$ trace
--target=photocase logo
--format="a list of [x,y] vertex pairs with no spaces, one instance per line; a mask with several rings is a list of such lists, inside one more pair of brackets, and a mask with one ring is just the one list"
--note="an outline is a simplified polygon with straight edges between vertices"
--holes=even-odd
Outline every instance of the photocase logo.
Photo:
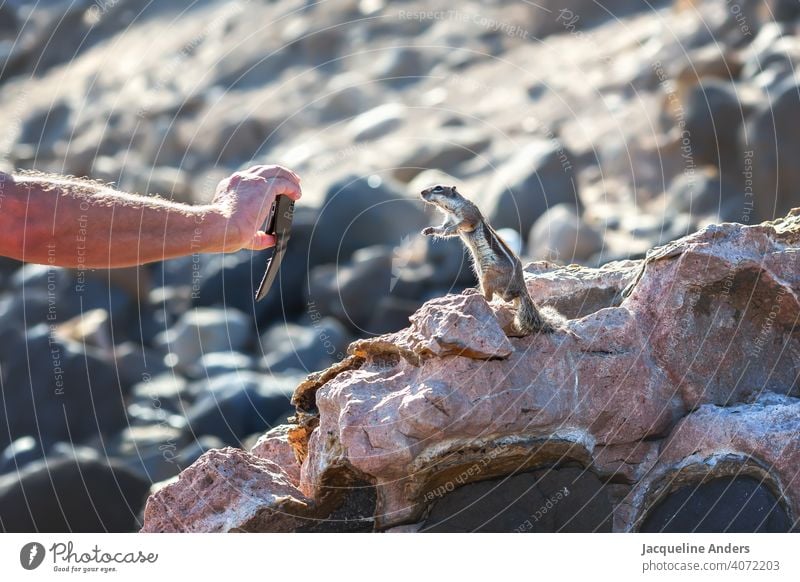
[[45,549],[43,545],[37,542],[30,542],[23,546],[20,552],[20,562],[23,568],[27,570],[33,570],[41,565],[45,557]]

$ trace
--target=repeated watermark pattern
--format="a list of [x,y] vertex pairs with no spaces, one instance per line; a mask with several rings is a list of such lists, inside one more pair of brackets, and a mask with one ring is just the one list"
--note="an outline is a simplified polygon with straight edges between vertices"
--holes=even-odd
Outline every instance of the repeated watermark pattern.
[[453,491],[458,487],[475,480],[484,472],[493,460],[505,454],[510,447],[502,445],[491,450],[483,457],[462,471],[453,479],[451,479],[431,490],[427,491],[423,496],[423,501],[426,503],[443,497],[448,493]]
[[563,8],[558,11],[556,22],[562,25],[565,31],[566,31],[575,38],[583,40],[589,43],[590,48],[595,54],[599,55],[599,60],[607,63],[611,61],[611,56],[605,53],[600,42],[596,40],[595,36],[578,28],[581,19],[580,15],[575,13],[571,8]]
[[506,22],[477,13],[453,9],[446,10],[399,10],[397,16],[399,20],[428,21],[442,21],[446,20],[476,25],[493,32],[499,32],[506,36],[526,40],[531,37],[530,32],[517,24]]
[[567,486],[564,486],[548,497],[548,499],[527,519],[514,529],[514,533],[523,533],[531,531],[538,522],[542,519],[562,500],[569,496],[570,492]]
[[226,25],[230,18],[243,12],[250,0],[242,0],[227,3],[216,17],[202,29],[200,33],[184,44],[178,52],[160,69],[158,77],[143,98],[144,103],[137,112],[137,116],[141,119],[148,115],[156,99],[157,93],[170,84],[174,79],[179,71],[205,40],[222,30]]
[[680,97],[675,88],[674,83],[671,78],[667,74],[661,61],[654,61],[652,67],[657,76],[660,86],[667,96],[668,106],[670,112],[674,119],[679,132],[680,148],[680,154],[684,164],[683,172],[687,179],[690,190],[694,188],[696,166],[692,148],[692,141],[691,132],[687,129],[686,112]]

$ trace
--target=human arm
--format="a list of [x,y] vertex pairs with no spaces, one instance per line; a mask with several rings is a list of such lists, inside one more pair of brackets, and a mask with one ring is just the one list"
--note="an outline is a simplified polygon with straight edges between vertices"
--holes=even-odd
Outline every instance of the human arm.
[[231,252],[245,248],[258,250],[274,246],[275,240],[261,230],[276,195],[286,195],[297,201],[301,194],[298,175],[280,166],[254,166],[247,170],[235,173],[221,182],[211,203],[204,205],[186,205],[155,197],[119,192],[105,185],[79,179],[31,174],[10,175],[0,173],[0,254],[23,261],[77,268],[112,268],[129,266],[196,253]]

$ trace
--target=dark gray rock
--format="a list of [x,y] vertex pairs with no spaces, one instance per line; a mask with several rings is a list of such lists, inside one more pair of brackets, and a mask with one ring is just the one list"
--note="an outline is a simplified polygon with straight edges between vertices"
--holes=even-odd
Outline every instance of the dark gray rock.
[[785,215],[792,208],[800,205],[800,166],[795,162],[800,154],[800,84],[794,81],[787,81],[777,89],[771,101],[760,106],[748,122],[747,129],[741,139],[745,160],[742,171],[752,170],[752,184],[750,201],[754,201],[753,223]]
[[184,399],[189,396],[186,391],[188,383],[184,378],[173,370],[164,372],[160,374],[146,377],[131,388],[131,396],[133,401],[140,406],[172,412],[182,412],[184,405]]
[[[261,155],[271,140],[277,140],[277,134],[284,119],[277,117],[268,117],[255,113],[247,116],[233,115],[220,115],[210,119],[192,131],[192,152],[210,164],[223,164],[229,167],[241,166]],[[180,165],[186,149],[177,139],[171,139],[173,128],[169,125],[164,128],[164,138],[156,141],[154,145],[159,149],[158,163],[166,165]]]
[[347,346],[351,338],[344,326],[332,317],[321,317],[308,326],[302,326],[294,324],[278,324],[269,329],[261,338],[261,349],[263,353],[262,366],[271,373],[279,373],[291,370],[305,374],[324,369],[345,356]]
[[31,17],[22,21],[21,30],[18,36],[19,49],[0,75],[3,77],[28,72],[42,75],[52,67],[73,60],[100,42],[131,26],[134,20],[138,22],[167,13],[178,11],[178,7],[172,3],[147,0],[120,0],[96,3],[91,0],[32,2],[19,0],[13,4],[35,6]]
[[[11,279],[16,272],[22,265],[22,263],[14,259],[4,257],[0,257],[0,292],[4,292],[8,290],[11,284]],[[2,181],[3,175],[0,171],[0,187],[2,187]]]
[[395,47],[387,49],[386,53],[379,56],[376,62],[373,75],[380,80],[385,81],[392,85],[401,86],[418,80],[423,75],[427,73],[428,65],[425,57],[420,49],[412,47]]
[[131,297],[116,285],[110,285],[107,280],[91,277],[88,272],[74,272],[66,269],[32,264],[26,264],[15,272],[9,283],[9,291],[0,298],[0,329],[31,327],[41,323],[60,324],[93,309],[104,309],[110,314],[111,326],[116,342],[134,339],[139,327],[133,324],[132,318],[135,311]]
[[166,353],[162,350],[158,350],[146,347],[134,341],[129,341],[114,346],[113,353],[116,369],[122,384],[126,387],[132,387],[141,382],[145,382],[169,370],[163,360]]
[[192,369],[204,354],[223,351],[238,351],[252,342],[253,319],[235,308],[226,308],[198,307],[188,311],[168,330],[156,338],[156,346],[168,352],[176,358],[175,365],[184,371]]
[[0,446],[4,447],[17,438],[28,435],[36,435],[45,447],[58,440],[79,441],[113,433],[125,425],[125,396],[111,361],[92,348],[51,335],[47,325],[41,324],[24,333],[11,330],[0,335],[0,368],[2,375],[2,403],[0,407]]
[[552,207],[540,217],[533,226],[528,237],[528,251],[527,256],[535,260],[546,260],[557,261],[567,264],[585,261],[600,251],[603,246],[603,237],[598,231],[583,221],[576,207],[570,204],[559,204]]
[[192,377],[198,379],[226,374],[239,371],[252,370],[257,369],[258,365],[256,359],[249,355],[240,352],[230,351],[217,352],[204,354],[197,363],[197,365],[193,371]]
[[390,294],[393,255],[391,248],[375,246],[362,249],[354,256],[351,264],[341,267],[333,265],[325,265],[314,268],[311,272],[308,299],[309,308],[317,311],[324,316],[332,316],[359,334],[372,333],[367,327],[380,300]]
[[398,331],[409,326],[409,317],[423,305],[423,299],[413,300],[392,295],[381,298],[378,302],[366,328],[370,334],[378,335]]
[[190,434],[195,438],[205,435],[219,437],[226,445],[239,446],[242,439],[255,432],[267,430],[275,418],[293,408],[290,403],[295,383],[278,377],[250,372],[240,372],[215,377],[207,381],[201,381],[190,388],[198,394],[197,400],[187,413]]
[[47,453],[47,458],[53,458],[62,457],[74,460],[101,460],[98,450],[89,446],[60,441],[52,445]]
[[549,208],[561,203],[569,203],[583,209],[579,198],[573,158],[570,153],[557,142],[550,140],[539,140],[527,144],[507,162],[492,176],[478,203],[495,228],[512,228],[518,232],[528,233],[536,220]]
[[491,136],[482,129],[477,129],[473,127],[453,127],[440,129],[436,134],[414,143],[414,147],[405,155],[401,157],[392,173],[394,177],[403,182],[409,182],[425,171],[434,169],[446,171],[450,173],[457,173],[457,166],[474,159],[490,146],[492,141]]
[[777,498],[761,481],[748,476],[718,478],[702,484],[684,486],[671,493],[649,512],[641,528],[641,532],[715,533],[790,532],[793,523]]
[[180,450],[190,442],[190,438],[184,430],[171,426],[163,421],[155,424],[128,427],[113,439],[106,443],[108,453],[119,459],[123,465],[148,482],[152,483],[162,481],[178,474],[180,467],[176,460]]
[[430,237],[426,237],[427,248],[426,253],[426,263],[431,266],[431,276],[429,280],[429,284],[454,288],[462,286],[473,287],[477,286],[477,280],[471,265],[471,259],[467,250],[461,240],[451,239],[437,240]]
[[131,427],[136,427],[147,426],[155,424],[166,427],[178,429],[185,429],[187,424],[184,414],[187,405],[183,406],[176,412],[169,409],[159,402],[153,401],[149,403],[145,402],[134,402],[127,407],[128,422]]
[[131,532],[140,528],[138,517],[146,499],[150,483],[116,463],[95,459],[61,457],[30,464],[19,477],[15,474],[0,478],[0,532],[93,532]]
[[310,106],[310,110],[317,114],[319,122],[325,123],[358,115],[382,103],[381,93],[371,86],[366,85],[364,77],[350,72],[346,72],[339,75],[332,76],[324,94],[320,95],[318,99]]
[[19,23],[17,18],[16,11],[12,6],[7,3],[0,4],[0,39],[8,38],[9,39],[15,39],[18,33],[19,27]]
[[800,5],[793,0],[764,0],[762,6],[762,13],[767,21],[784,22],[790,23],[796,21],[800,16]]
[[684,105],[685,115],[685,136],[689,140],[681,142],[681,154],[695,167],[710,165],[718,168],[720,172],[735,173],[741,166],[737,137],[746,115],[746,107],[741,104],[735,85],[729,82],[706,78],[702,83],[694,86],[689,92]]
[[44,453],[36,439],[30,436],[25,436],[17,439],[6,447],[0,455],[0,475],[7,473],[15,473],[23,468],[29,463],[37,460],[43,457]]
[[539,39],[550,34],[569,33],[574,34],[579,31],[596,26],[607,20],[623,18],[638,11],[645,9],[646,5],[620,0],[605,0],[601,3],[590,0],[581,0],[567,4],[554,0],[545,0],[527,5],[529,19],[523,26],[525,31],[530,37]]
[[348,176],[330,186],[327,192],[313,231],[309,251],[312,262],[310,266],[329,263],[341,264],[349,259],[356,250],[369,246],[382,244],[389,245],[398,245],[404,235],[417,232],[427,223],[420,202],[408,198],[397,184],[384,178]]
[[348,124],[347,131],[355,142],[369,141],[377,139],[397,129],[406,119],[408,114],[405,106],[395,103],[386,103],[361,114]]
[[727,176],[721,176],[715,171],[705,171],[699,170],[690,175],[683,173],[674,178],[667,193],[668,200],[667,207],[671,213],[686,213],[695,219],[702,218],[725,222],[736,221],[740,222],[745,209],[746,198],[738,180]]
[[300,56],[309,63],[318,66],[327,64],[332,67],[334,64],[328,62],[334,60],[345,42],[345,28],[340,26],[320,26],[318,22],[313,16],[296,22],[288,31],[289,34],[284,34],[284,47],[281,49],[289,51]]
[[[747,52],[748,56],[743,65],[741,76],[742,80],[756,85],[762,88],[769,94],[773,94],[776,87],[786,79],[793,76],[800,59],[800,45],[796,36],[783,36],[783,31],[776,26],[766,27],[763,33],[765,38],[759,37],[753,44]],[[760,47],[763,41],[765,45]]]
[[60,139],[68,131],[71,112],[71,108],[67,103],[61,102],[42,110],[31,112],[23,122],[18,143],[33,146],[45,153],[50,153],[55,142]]
[[577,468],[562,468],[542,470],[469,484],[460,487],[436,501],[421,531],[426,532],[599,532],[610,532],[612,509],[610,498],[602,483],[593,473]]

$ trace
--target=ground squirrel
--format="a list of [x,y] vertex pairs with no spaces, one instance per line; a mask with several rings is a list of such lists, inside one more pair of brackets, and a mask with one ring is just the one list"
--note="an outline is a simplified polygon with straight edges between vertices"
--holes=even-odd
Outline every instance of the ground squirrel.
[[480,291],[488,302],[496,294],[506,301],[512,301],[516,304],[515,330],[523,335],[539,332],[551,332],[564,326],[566,320],[555,309],[548,307],[537,308],[525,285],[521,261],[484,218],[477,206],[465,198],[452,186],[435,185],[422,191],[421,196],[424,201],[437,207],[446,216],[445,221],[441,226],[425,228],[422,235],[446,238],[459,236],[471,252],[473,260],[473,266],[480,283]]

